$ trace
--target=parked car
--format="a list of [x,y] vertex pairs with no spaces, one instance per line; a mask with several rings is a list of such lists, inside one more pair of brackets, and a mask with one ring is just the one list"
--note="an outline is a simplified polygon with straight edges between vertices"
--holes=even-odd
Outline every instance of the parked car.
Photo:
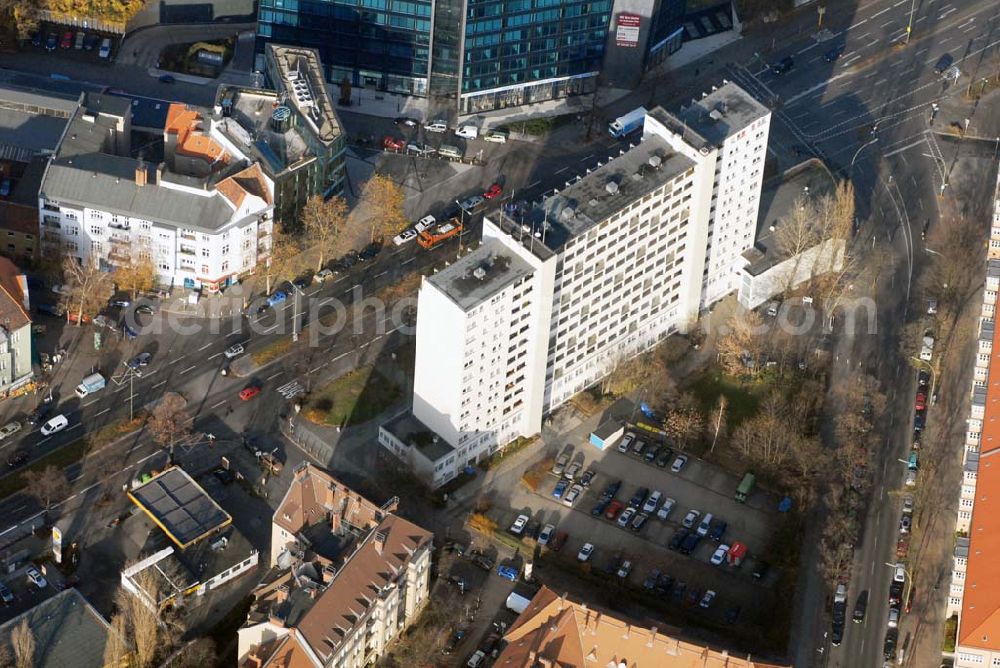
[[4,583],[0,582],[0,600],[5,604],[9,604],[14,602],[15,598],[13,594],[9,588]]
[[393,238],[393,243],[398,246],[402,245],[414,239],[418,236],[418,232],[412,228],[408,228]]
[[620,501],[612,499],[605,513],[605,518],[609,520],[616,520],[624,508],[624,504]]
[[905,485],[908,487],[915,487],[917,480],[917,472],[913,470],[908,470],[906,474],[905,481]]
[[710,559],[710,563],[717,566],[723,564],[726,560],[730,547],[724,544],[720,544],[716,549]]
[[539,545],[546,546],[550,541],[552,539],[555,528],[553,524],[549,523],[549,524],[544,525],[540,533],[537,541]]
[[660,491],[653,491],[642,506],[642,512],[649,513],[655,512],[659,504],[662,495]]
[[110,38],[104,38],[100,46],[98,56],[102,59],[108,59],[111,54],[111,42]]
[[595,477],[596,473],[593,469],[588,469],[581,477],[580,483],[584,488],[589,487]]
[[658,456],[660,448],[655,446],[646,450],[644,457],[646,463],[651,464],[655,461]]
[[497,143],[505,143],[509,136],[508,131],[500,129],[491,129],[484,134],[483,139],[488,142]]
[[902,512],[906,514],[911,514],[913,511],[914,503],[914,499],[912,495],[903,496]]
[[922,392],[919,392],[916,394],[914,407],[916,411],[921,411],[926,409],[926,393]]
[[577,556],[578,561],[583,562],[587,562],[591,557],[594,551],[594,545],[588,542],[583,545]]
[[175,83],[176,79],[173,75],[169,74],[163,74],[158,77],[158,79],[161,83],[170,84]]
[[484,662],[486,658],[486,654],[481,650],[476,650],[469,658],[466,663],[467,668],[478,668]]
[[28,416],[28,422],[32,427],[44,421],[52,409],[52,404],[42,403],[30,412]]
[[40,589],[45,589],[48,585],[47,580],[42,575],[35,566],[29,566],[26,571],[26,574],[30,582]]
[[487,200],[491,200],[497,198],[501,196],[503,191],[501,186],[497,183],[492,183],[489,187],[483,194],[483,198]]
[[609,484],[608,486],[602,494],[602,499],[612,499],[620,490],[622,484],[622,480],[619,480]]
[[458,203],[460,208],[462,209],[467,213],[471,213],[486,201],[481,195],[474,195]]
[[699,510],[693,509],[687,513],[682,521],[682,525],[684,528],[691,529],[694,527],[699,518],[701,514]]
[[634,508],[638,508],[643,505],[649,493],[649,489],[641,486],[635,493],[628,503],[629,507]]
[[518,569],[508,565],[500,565],[497,569],[497,574],[503,578],[513,582],[517,580],[518,576]]
[[383,138],[382,145],[383,149],[393,151],[403,151],[406,147],[406,143],[404,140],[395,138],[391,136],[386,136]]
[[427,132],[438,133],[445,133],[448,129],[448,125],[446,121],[442,120],[436,120],[431,123],[424,126]]
[[708,534],[711,539],[717,542],[720,542],[727,528],[727,522],[717,519],[715,519],[712,523]]
[[864,621],[868,602],[869,591],[864,589],[858,596],[853,613],[852,618],[855,623],[860,623]]
[[60,41],[59,45],[61,49],[67,49],[71,48],[73,40],[73,32],[68,30],[63,32]]
[[631,507],[625,509],[617,519],[617,525],[621,528],[626,528],[632,519],[636,512],[635,508]]
[[655,462],[656,466],[660,468],[665,468],[670,463],[673,456],[673,450],[667,447],[663,447],[657,455]]
[[649,514],[642,512],[637,513],[632,521],[630,526],[633,531],[637,533],[640,532],[645,525],[649,518]]
[[643,588],[647,590],[652,590],[656,587],[658,582],[661,575],[661,571],[654,568],[649,574],[643,582]]
[[15,452],[8,457],[7,462],[7,468],[14,469],[24,465],[29,460],[29,453],[23,449]]
[[671,466],[671,472],[676,474],[681,472],[687,464],[688,458],[686,455],[678,455]]
[[904,564],[897,562],[895,565],[893,573],[893,581],[901,583],[905,582],[906,577],[906,573]]
[[564,475],[567,478],[572,481],[582,468],[582,464],[579,462],[574,462],[566,468]]
[[244,353],[244,347],[240,344],[235,344],[231,346],[224,351],[224,356],[228,359],[232,359]]
[[695,550],[700,542],[701,538],[697,533],[690,533],[683,541],[679,549],[682,554],[688,555]]
[[577,484],[573,484],[570,488],[562,500],[563,503],[568,506],[572,506],[582,493],[583,489],[581,485]]
[[701,599],[699,606],[704,609],[708,609],[712,604],[716,596],[716,592],[713,590],[707,590]]
[[626,579],[629,575],[632,568],[632,564],[630,560],[624,560],[621,564],[617,571],[616,575],[621,579]]
[[12,183],[10,178],[4,178],[0,180],[0,197],[7,197],[10,195],[12,187]]
[[707,536],[712,522],[713,517],[712,513],[706,513],[702,518],[697,528],[697,534],[702,537]]
[[900,518],[899,531],[902,535],[910,532],[912,521],[912,516],[909,514],[905,514]]
[[553,498],[557,499],[561,499],[569,485],[570,481],[566,479],[560,479],[553,490],[552,494]]
[[672,510],[676,503],[674,499],[667,497],[664,501],[662,505],[657,512],[657,517],[662,520],[666,520],[669,516]]
[[128,361],[127,364],[128,368],[136,370],[142,367],[148,366],[152,358],[152,354],[148,352],[143,352]]
[[14,420],[0,427],[0,440],[6,439],[7,437],[11,436],[21,430],[22,426],[20,421]]
[[894,607],[890,607],[888,611],[887,626],[889,628],[897,628],[899,623],[900,611],[899,609]]
[[561,531],[556,533],[554,537],[548,545],[549,549],[555,552],[559,552],[566,543],[569,535],[566,531]]
[[419,127],[419,122],[416,118],[402,116],[394,119],[394,123],[398,126],[413,127]]
[[896,644],[898,640],[898,629],[894,628],[891,628],[887,630],[884,642],[883,649],[883,656],[888,661],[893,659],[895,655]]
[[610,503],[610,500],[601,500],[594,506],[591,512],[592,516],[598,517],[603,515]]
[[632,444],[636,438],[634,432],[626,432],[619,443],[617,448],[619,452],[623,453],[627,453]]
[[569,462],[569,453],[565,453],[558,456],[551,470],[552,473],[557,476],[561,476],[564,474],[566,467]]
[[511,534],[519,536],[522,535],[530,518],[527,515],[521,514],[515,520],[512,524],[509,530]]
[[313,276],[313,281],[317,283],[322,283],[333,278],[335,274],[329,269],[322,269]]
[[672,550],[678,550],[684,541],[691,532],[687,529],[681,528],[673,534],[668,544],[668,548]]

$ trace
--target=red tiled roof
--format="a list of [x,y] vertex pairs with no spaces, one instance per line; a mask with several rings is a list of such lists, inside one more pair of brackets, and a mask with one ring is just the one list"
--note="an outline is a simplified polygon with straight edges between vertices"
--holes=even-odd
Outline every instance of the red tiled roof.
[[563,668],[619,666],[624,661],[629,667],[646,668],[779,668],[776,664],[756,661],[747,656],[727,653],[681,637],[676,628],[649,628],[559,596],[543,586],[505,635],[508,645],[493,664],[494,668],[533,668],[544,665]]
[[996,327],[994,334],[990,359],[976,488],[969,535],[970,540],[958,634],[958,645],[1000,651],[1000,569],[996,565],[996,556],[1000,550],[1000,455],[1000,327]]
[[168,113],[165,125],[165,134],[177,134],[177,150],[180,154],[204,159],[211,164],[221,160],[224,164],[229,162],[230,156],[220,144],[202,131],[200,127],[202,119],[199,112],[179,103],[172,103],[168,109]]

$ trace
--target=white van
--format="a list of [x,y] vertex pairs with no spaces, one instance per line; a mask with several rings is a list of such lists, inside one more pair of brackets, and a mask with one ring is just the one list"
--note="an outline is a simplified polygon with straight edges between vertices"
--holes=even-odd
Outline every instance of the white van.
[[68,419],[63,415],[61,414],[54,417],[41,426],[41,433],[46,436],[47,436],[60,431],[68,425]]
[[447,123],[443,120],[436,120],[424,127],[427,132],[439,133],[443,133],[447,131],[448,127]]
[[477,126],[471,125],[465,125],[456,129],[455,134],[456,136],[467,139],[477,139],[479,135],[479,130]]
[[460,148],[450,145],[442,144],[438,150],[438,154],[447,158],[460,159],[463,157],[463,153]]

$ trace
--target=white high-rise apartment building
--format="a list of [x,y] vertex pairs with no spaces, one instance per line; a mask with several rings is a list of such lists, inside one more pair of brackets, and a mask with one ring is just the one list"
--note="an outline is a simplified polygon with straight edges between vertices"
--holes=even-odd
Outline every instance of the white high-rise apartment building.
[[270,251],[274,191],[272,180],[216,127],[207,113],[176,103],[169,106],[164,133],[164,162],[150,163],[131,150],[131,110],[128,98],[87,94],[66,130],[60,146],[46,168],[39,194],[39,213],[43,255],[54,258],[73,256],[84,262],[94,258],[108,271],[139,256],[153,260],[159,283],[215,292],[236,281],[241,274],[251,272]]
[[455,465],[459,468],[522,435],[537,433],[541,428],[547,340],[556,257],[548,251],[540,257],[502,238],[485,238],[481,246],[442,271],[426,279],[419,293],[413,407],[413,415],[456,450]]
[[[697,162],[699,171],[708,170],[712,174],[710,207],[708,216],[706,261],[701,305],[704,309],[738,288],[739,270],[744,264],[743,253],[752,247],[756,232],[771,113],[768,109],[734,83],[728,82],[673,115],[658,109],[653,111],[647,119],[644,131],[646,135],[653,132],[664,138],[675,149]],[[709,183],[699,180],[701,189]]]
[[409,464],[435,487],[448,481],[463,468],[518,437],[539,433],[543,416],[608,374],[619,363],[650,348],[674,331],[686,331],[706,305],[735,290],[743,252],[753,244],[770,112],[735,85],[728,83],[677,117],[656,108],[647,117],[641,142],[555,194],[521,221],[493,213],[484,220],[482,245],[422,284],[418,306],[413,418],[398,416],[380,430],[380,443]]

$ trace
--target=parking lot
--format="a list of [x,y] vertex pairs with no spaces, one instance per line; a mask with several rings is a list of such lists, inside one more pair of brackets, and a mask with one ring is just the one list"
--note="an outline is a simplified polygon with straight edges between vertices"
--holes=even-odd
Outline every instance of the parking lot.
[[[752,575],[763,563],[758,555],[768,548],[778,522],[777,499],[757,488],[743,505],[733,499],[740,480],[710,464],[692,457],[678,475],[670,471],[673,456],[660,467],[630,453],[622,454],[613,447],[603,452],[589,446],[571,449],[570,463],[581,463],[574,480],[579,481],[586,470],[594,470],[593,480],[571,507],[552,496],[560,478],[550,473],[535,492],[520,486],[511,492],[508,509],[497,515],[498,529],[507,530],[518,515],[526,514],[532,519],[525,534],[535,533],[548,523],[556,525],[555,532],[566,532],[569,537],[559,556],[570,563],[586,541],[596,546],[590,560],[591,570],[613,574],[622,560],[632,561],[632,569],[625,581],[635,587],[642,587],[654,569],[673,578],[673,586],[660,587],[659,596],[680,601],[712,589],[718,597],[709,609],[698,612],[711,618],[742,617],[734,610],[758,606],[778,576],[771,568],[759,580]],[[624,481],[614,498],[626,507],[638,489],[644,487],[676,502],[665,521],[652,513],[640,531],[619,527],[617,521],[605,519],[606,505],[599,515],[593,515],[607,486],[615,481]],[[700,511],[699,521],[708,513],[728,524],[719,542],[706,535],[687,556],[667,546],[687,513],[693,509]],[[722,544],[731,546],[736,540],[748,547],[748,556],[740,566],[710,564],[712,554]]]
[[[112,62],[121,36],[79,26],[69,26],[42,22],[24,47],[28,51],[34,52],[56,60],[64,59],[81,60],[94,63]],[[101,51],[106,39],[108,45]]]

